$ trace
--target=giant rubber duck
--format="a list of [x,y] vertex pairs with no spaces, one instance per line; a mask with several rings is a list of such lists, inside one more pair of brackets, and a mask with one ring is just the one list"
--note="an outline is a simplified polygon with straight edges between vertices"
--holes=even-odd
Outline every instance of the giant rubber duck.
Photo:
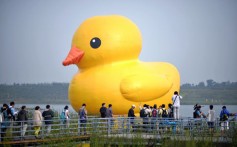
[[[76,31],[72,40],[71,49],[63,64],[65,66],[75,64],[79,69],[78,71],[74,76],[69,86],[69,100],[75,111],[78,111],[82,104],[85,103],[89,114],[99,114],[99,109],[102,103],[112,104],[113,114],[127,114],[130,107],[134,104],[137,106],[145,104],[152,105],[156,104],[158,105],[172,103],[171,98],[174,92],[175,91],[179,91],[180,85],[180,78],[178,70],[171,64],[164,62],[143,62],[138,59],[142,46],[142,36],[137,26],[130,20],[124,16],[116,15],[110,15],[106,16],[95,16],[88,19],[83,22]],[[139,110],[135,108],[136,114]]]

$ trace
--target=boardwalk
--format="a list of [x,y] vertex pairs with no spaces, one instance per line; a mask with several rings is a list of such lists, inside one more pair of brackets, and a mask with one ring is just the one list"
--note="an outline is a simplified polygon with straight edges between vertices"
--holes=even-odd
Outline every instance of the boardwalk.
[[76,142],[85,141],[90,141],[94,136],[98,136],[100,139],[99,141],[103,142],[103,138],[102,140],[101,137],[112,138],[132,138],[139,137],[145,139],[158,139],[168,138],[172,140],[177,140],[184,141],[193,139],[198,140],[210,140],[214,142],[225,142],[230,143],[232,142],[237,131],[237,123],[234,121],[229,123],[229,128],[223,135],[221,132],[220,122],[216,119],[213,132],[210,132],[206,120],[204,119],[183,118],[179,120],[168,119],[150,118],[143,119],[139,118],[132,119],[125,117],[116,117],[112,119],[107,118],[103,119],[99,118],[88,118],[86,125],[82,124],[76,119],[70,119],[69,127],[59,119],[54,119],[54,120],[50,134],[47,134],[46,127],[44,123],[42,125],[39,138],[35,138],[34,131],[33,121],[28,121],[27,123],[28,125],[25,136],[22,136],[22,127],[23,121],[18,126],[16,122],[11,122],[11,126],[7,130],[5,136],[1,140],[0,144],[29,144],[38,143],[36,144],[45,143],[51,143],[59,141],[72,140]]

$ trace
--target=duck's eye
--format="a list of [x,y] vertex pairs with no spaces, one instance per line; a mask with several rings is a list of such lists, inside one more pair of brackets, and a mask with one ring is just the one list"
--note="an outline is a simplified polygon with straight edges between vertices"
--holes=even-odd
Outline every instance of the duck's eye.
[[97,37],[93,37],[95,38],[92,38],[90,42],[90,46],[94,49],[95,49],[99,48],[101,44],[101,40]]

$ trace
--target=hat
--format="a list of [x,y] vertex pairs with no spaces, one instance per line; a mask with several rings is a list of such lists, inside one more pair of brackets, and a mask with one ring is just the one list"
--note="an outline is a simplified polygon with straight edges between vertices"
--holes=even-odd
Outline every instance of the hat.
[[133,104],[132,107],[136,108],[135,107],[137,106]]

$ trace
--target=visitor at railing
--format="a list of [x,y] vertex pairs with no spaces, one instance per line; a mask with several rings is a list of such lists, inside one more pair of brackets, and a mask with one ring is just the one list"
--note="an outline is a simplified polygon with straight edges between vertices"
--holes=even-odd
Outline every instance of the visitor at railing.
[[182,98],[183,97],[178,94],[178,91],[175,91],[173,96],[172,97],[173,107],[174,119],[179,119],[179,115],[180,105],[180,101]]
[[54,116],[54,112],[50,109],[50,105],[46,105],[46,109],[42,114],[42,115],[44,119],[45,124],[47,132],[46,136],[48,136],[49,135],[51,131],[51,127],[53,122],[52,120]]
[[100,109],[101,118],[105,118],[106,116],[106,110],[107,112],[106,104],[104,103],[102,103],[102,107]]
[[43,119],[42,115],[40,111],[40,107],[38,106],[36,106],[35,109],[33,116],[33,121],[35,133],[34,132],[36,140],[38,137],[39,139],[39,134],[42,124]]
[[16,123],[20,126],[20,130],[22,139],[24,139],[24,138],[26,131],[27,127],[28,115],[28,111],[26,111],[26,106],[22,106],[20,111],[18,112],[17,119],[18,123]]
[[[79,116],[80,126],[81,130],[80,128],[80,134],[85,134],[83,135],[87,134],[86,131],[87,116],[86,104],[82,104],[82,106],[79,110],[78,114]],[[82,131],[83,129],[84,133]]]
[[134,118],[136,117],[134,111],[134,109],[137,107],[133,104],[129,110],[128,113],[128,117],[132,128],[134,127],[133,123],[134,125]]
[[207,115],[206,114],[208,121],[207,119],[208,123],[208,126],[211,134],[213,134],[214,130],[215,115],[215,110],[213,110],[213,105],[210,105],[209,108]]
[[7,104],[3,104],[2,108],[1,109],[2,116],[1,129],[1,142],[6,135],[6,132],[10,125],[11,113],[11,112],[8,105]]

